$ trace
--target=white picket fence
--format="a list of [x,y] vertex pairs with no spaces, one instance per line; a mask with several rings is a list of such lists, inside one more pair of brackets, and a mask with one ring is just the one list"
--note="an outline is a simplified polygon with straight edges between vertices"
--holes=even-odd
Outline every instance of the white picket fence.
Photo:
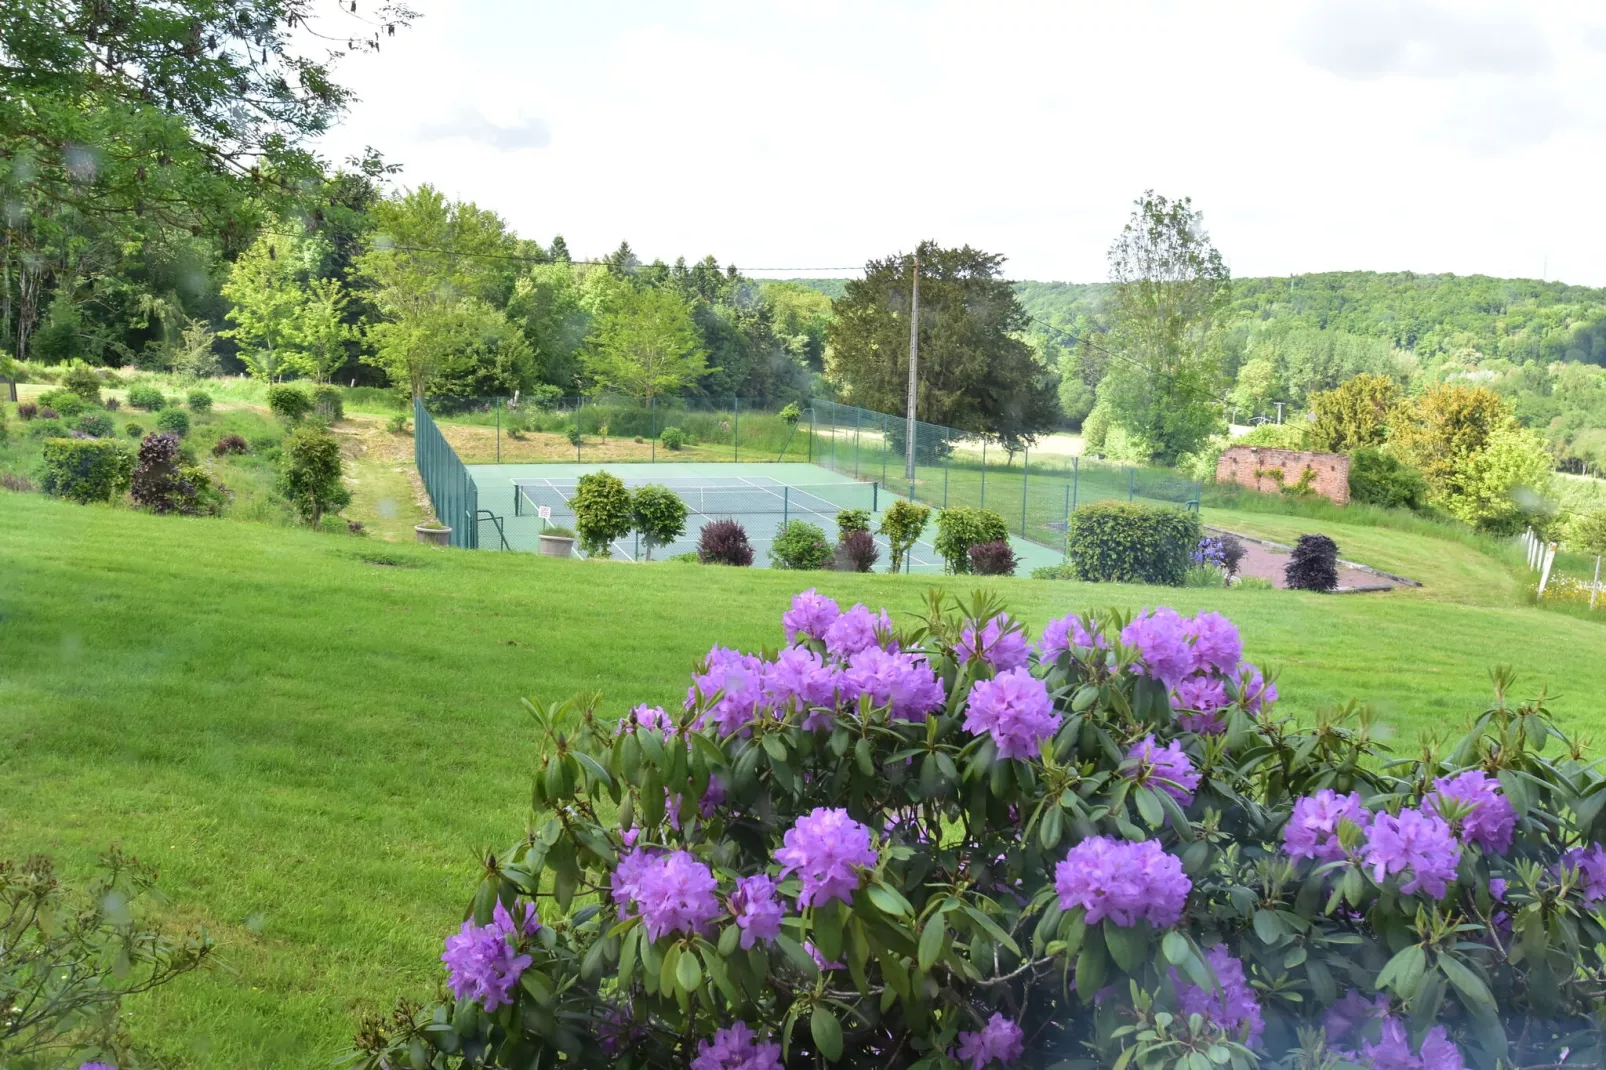
[[[1542,600],[1549,582],[1557,550],[1557,542],[1546,542],[1530,527],[1523,534],[1520,539],[1526,553],[1529,569],[1541,572],[1536,595]],[[1590,610],[1594,609],[1602,588],[1601,575],[1602,556],[1597,556],[1590,591]]]

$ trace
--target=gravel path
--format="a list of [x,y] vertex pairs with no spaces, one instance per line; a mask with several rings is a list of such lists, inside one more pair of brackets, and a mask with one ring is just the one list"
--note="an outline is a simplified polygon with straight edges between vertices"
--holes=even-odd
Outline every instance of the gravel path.
[[[1265,545],[1241,534],[1221,532],[1234,535],[1241,540],[1247,551],[1239,566],[1240,575],[1259,577],[1271,581],[1277,588],[1285,588],[1284,570],[1290,557],[1289,552]],[[1368,589],[1390,589],[1409,586],[1388,577],[1341,565],[1338,570],[1339,590]]]

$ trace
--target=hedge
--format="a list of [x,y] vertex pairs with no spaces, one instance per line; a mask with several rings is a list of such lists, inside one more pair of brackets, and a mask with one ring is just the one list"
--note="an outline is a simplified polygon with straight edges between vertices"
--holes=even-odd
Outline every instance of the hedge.
[[1197,514],[1178,509],[1120,502],[1106,501],[1080,506],[1071,517],[1068,535],[1069,561],[1078,579],[1090,582],[1124,582],[1182,586],[1203,530]]
[[134,465],[133,455],[120,442],[104,439],[51,438],[44,442],[40,476],[42,488],[47,492],[82,504],[95,501],[109,501],[128,486]]

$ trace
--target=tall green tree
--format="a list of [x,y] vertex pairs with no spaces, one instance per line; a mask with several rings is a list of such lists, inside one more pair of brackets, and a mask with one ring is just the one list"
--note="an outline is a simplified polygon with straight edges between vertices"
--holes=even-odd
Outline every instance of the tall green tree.
[[1313,393],[1310,398],[1312,421],[1311,439],[1317,449],[1348,453],[1358,449],[1381,445],[1387,438],[1389,422],[1399,404],[1400,392],[1397,384],[1388,377],[1362,373],[1332,390]]
[[1150,447],[1159,460],[1173,464],[1181,454],[1194,452],[1213,434],[1223,429],[1220,398],[1221,318],[1230,297],[1230,276],[1189,197],[1174,202],[1149,190],[1135,202],[1134,213],[1108,252],[1111,288],[1107,315],[1111,326],[1105,344],[1114,359],[1100,388],[1115,424]]
[[520,327],[533,352],[540,379],[565,393],[576,393],[581,372],[580,353],[592,326],[592,316],[585,306],[583,286],[578,274],[582,269],[566,262],[533,265],[516,280],[506,311],[509,319]]
[[585,372],[598,386],[644,400],[682,390],[705,372],[707,357],[700,334],[681,296],[666,287],[625,288],[601,313],[583,359]]
[[298,275],[305,271],[304,244],[297,236],[283,231],[264,232],[235,262],[221,293],[232,304],[227,317],[235,326],[220,333],[240,345],[240,357],[253,377],[274,382],[307,367],[302,347],[302,315],[306,297]]
[[360,337],[358,328],[347,320],[347,308],[350,302],[350,295],[338,278],[311,279],[306,289],[297,317],[296,331],[303,358],[303,368],[318,382],[325,383],[347,360],[346,344]]
[[895,415],[906,414],[912,282],[915,262],[919,262],[919,365],[916,418],[997,437],[1007,444],[1029,443],[1060,420],[1055,377],[1022,336],[1029,322],[1001,268],[1005,258],[968,247],[944,248],[928,240],[917,247],[914,256],[898,255],[867,263],[864,278],[848,282],[844,296],[835,303],[835,321],[831,324],[829,374],[856,405]]

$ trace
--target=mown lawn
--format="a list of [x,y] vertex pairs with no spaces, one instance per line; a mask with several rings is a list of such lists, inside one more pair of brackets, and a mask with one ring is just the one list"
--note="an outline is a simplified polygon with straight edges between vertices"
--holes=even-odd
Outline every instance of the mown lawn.
[[[476,873],[476,852],[512,841],[523,831],[532,746],[520,695],[559,699],[585,688],[605,691],[609,710],[682,698],[689,664],[716,641],[749,647],[781,641],[779,617],[793,591],[812,582],[837,597],[883,604],[903,616],[921,608],[931,579],[552,561],[524,555],[444,551],[253,524],[157,517],[0,492],[0,799],[0,856],[52,851],[76,874],[110,840],[157,862],[180,917],[206,923],[221,945],[217,969],[132,1004],[136,1034],[179,1065],[325,1067],[345,1049],[359,1012],[434,988],[442,935],[455,925]],[[1052,614],[1114,604],[1220,608],[1243,627],[1248,657],[1280,668],[1286,710],[1301,714],[1352,696],[1369,702],[1409,747],[1422,730],[1447,735],[1486,698],[1489,665],[1517,664],[1524,692],[1548,686],[1563,723],[1591,731],[1606,723],[1599,697],[1606,633],[1598,624],[1507,603],[1455,604],[1444,586],[1407,594],[1332,597],[1277,592],[1097,588],[1058,582],[991,580],[1034,631]],[[1393,561],[1356,544],[1352,557],[1429,580],[1431,548],[1412,547],[1420,562]],[[1470,570],[1466,590],[1486,586],[1464,547],[1445,547],[1439,569]],[[963,592],[976,581],[937,581]]]

